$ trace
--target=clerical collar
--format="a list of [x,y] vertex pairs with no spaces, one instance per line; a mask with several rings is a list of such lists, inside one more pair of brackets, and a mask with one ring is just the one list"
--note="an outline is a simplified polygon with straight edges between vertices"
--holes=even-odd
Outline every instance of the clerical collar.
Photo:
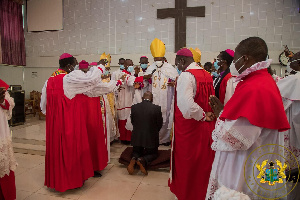
[[151,102],[151,100],[149,99],[144,99],[142,100]]

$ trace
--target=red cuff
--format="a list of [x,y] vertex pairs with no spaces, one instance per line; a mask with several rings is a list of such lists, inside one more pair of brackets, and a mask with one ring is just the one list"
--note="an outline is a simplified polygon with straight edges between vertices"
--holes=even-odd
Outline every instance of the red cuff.
[[8,101],[5,99],[4,101],[5,105],[0,104],[1,107],[6,110],[9,110],[10,105]]
[[116,86],[122,85],[122,81],[120,80],[118,80]]

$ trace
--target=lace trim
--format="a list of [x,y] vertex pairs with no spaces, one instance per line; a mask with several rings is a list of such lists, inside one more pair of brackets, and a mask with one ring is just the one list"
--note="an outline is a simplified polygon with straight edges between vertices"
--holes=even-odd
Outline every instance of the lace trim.
[[230,199],[239,200],[250,200],[249,196],[248,196],[245,194],[228,188],[224,186],[222,186],[215,192],[214,196],[215,200],[226,200]]
[[10,136],[1,141],[0,142],[0,178],[2,178],[6,175],[10,175],[10,171],[15,171],[17,166],[17,164],[16,160],[14,156],[13,150],[12,143]]
[[206,200],[215,200],[214,195],[214,193],[218,190],[219,186],[217,179],[211,174],[209,181],[209,184],[207,189]]
[[218,120],[217,123],[217,128],[213,131],[212,135],[212,139],[214,140],[211,147],[213,150],[224,151],[244,150],[247,150],[252,144],[250,140],[246,138],[235,129],[233,127],[229,127],[224,121],[222,125],[220,125],[222,122]]
[[244,71],[238,76],[236,78],[235,82],[239,82],[240,81],[245,77],[251,73],[259,70],[268,68],[272,61],[272,59],[268,59],[267,61],[264,61],[253,64],[250,68],[248,68]]
[[[290,137],[288,133],[286,131],[284,134],[284,144],[285,148],[284,151],[284,155],[288,162],[291,169],[297,168],[300,163],[300,149],[297,148],[290,145]],[[296,156],[297,162],[295,159]],[[298,165],[297,163],[298,160]]]

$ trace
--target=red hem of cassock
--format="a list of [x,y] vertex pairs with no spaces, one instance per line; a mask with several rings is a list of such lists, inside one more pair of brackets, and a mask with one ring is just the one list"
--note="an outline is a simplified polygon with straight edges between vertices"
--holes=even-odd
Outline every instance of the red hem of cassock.
[[82,98],[85,98],[87,103],[86,104],[86,110],[88,111],[86,116],[87,120],[87,127],[88,137],[93,165],[94,172],[95,171],[100,171],[104,169],[107,165],[108,161],[108,153],[106,139],[106,135],[104,131],[104,126],[102,116],[100,100],[100,97],[96,97],[92,98],[82,95]]
[[120,140],[123,141],[131,141],[131,138],[132,132],[128,130],[125,128],[127,121],[128,120],[119,120],[118,123],[119,130],[120,136]]
[[89,144],[86,125],[87,123],[85,118],[86,114],[86,109],[83,109],[86,102],[81,99],[77,96],[71,100],[64,95],[63,86],[63,80],[64,74],[61,74],[48,79],[47,88],[47,99],[46,122],[46,145],[45,168],[45,185],[58,191],[63,192],[69,189],[77,188],[82,186],[85,180],[86,180],[94,175],[94,173]]
[[15,180],[15,176],[13,170],[12,172],[11,170],[9,175],[6,175],[2,178],[0,178],[0,200],[15,200],[16,198],[16,191]]

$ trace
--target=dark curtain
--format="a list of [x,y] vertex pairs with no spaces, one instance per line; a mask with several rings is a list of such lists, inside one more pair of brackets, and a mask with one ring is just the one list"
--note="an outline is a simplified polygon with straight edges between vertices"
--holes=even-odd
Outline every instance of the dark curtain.
[[16,65],[21,66],[26,66],[26,58],[25,41],[23,25],[22,9],[22,5],[13,1],[9,0],[0,0],[0,12],[1,46],[2,60],[2,64]]

